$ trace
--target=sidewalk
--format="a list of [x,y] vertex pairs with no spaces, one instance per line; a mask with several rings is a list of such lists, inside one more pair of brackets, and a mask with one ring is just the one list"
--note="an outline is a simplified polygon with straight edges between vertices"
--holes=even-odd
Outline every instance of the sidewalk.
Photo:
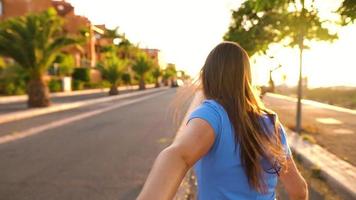
[[[59,97],[63,97],[72,96],[83,95],[99,93],[105,93],[109,91],[109,88],[100,88],[96,89],[91,89],[81,90],[66,92],[58,92],[50,93],[50,97],[52,98]],[[6,104],[10,103],[23,102],[27,101],[27,95],[18,95],[14,96],[0,96],[0,104]],[[118,89],[121,90],[133,90],[138,89],[138,85],[133,85],[131,86],[119,86]],[[154,84],[149,84],[145,87],[151,88],[154,87]]]
[[[318,144],[340,158],[356,166],[356,152],[354,148],[356,144],[356,111],[354,110],[342,108],[308,100],[302,100],[302,118],[303,136],[310,141]],[[266,106],[277,113],[283,125],[288,128],[293,130],[295,126],[296,116],[296,99],[294,98],[273,94],[267,94],[263,99]]]
[[335,155],[326,150],[317,144],[312,144],[306,141],[301,137],[297,134],[289,130],[288,133],[288,140],[289,144],[293,151],[295,160],[299,156],[307,168],[311,168],[320,170],[320,176],[324,178],[331,187],[337,191],[339,195],[346,199],[356,199],[356,167],[345,161],[339,158]]
[[[160,88],[158,89],[151,89],[143,91],[139,91],[113,97],[109,97],[82,102],[82,106],[74,108],[59,112],[53,112],[41,115],[33,116],[15,121],[5,123],[0,125],[0,144],[8,143],[16,140],[34,135],[54,129],[59,128],[68,124],[78,121],[85,124],[85,120],[84,119],[99,115],[106,112],[114,110],[117,108],[140,101],[143,99],[158,95],[168,91],[170,91],[166,88]],[[91,128],[97,128],[96,126]]]
[[147,93],[152,92],[152,90],[158,90],[163,88],[164,87],[157,89],[149,89],[144,91],[136,92],[128,92],[124,94],[112,96],[102,96],[97,98],[77,101],[71,102],[52,105],[53,106],[42,108],[38,108],[24,109],[19,111],[2,114],[0,114],[0,124],[19,120],[37,116],[46,114],[56,112],[72,109],[84,106],[86,106],[99,103],[106,102],[119,99]]

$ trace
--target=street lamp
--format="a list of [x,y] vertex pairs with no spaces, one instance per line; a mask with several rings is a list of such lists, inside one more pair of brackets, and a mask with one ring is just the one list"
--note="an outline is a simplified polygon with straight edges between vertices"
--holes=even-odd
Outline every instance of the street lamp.
[[280,63],[278,66],[274,68],[269,70],[269,85],[271,89],[272,92],[274,92],[275,87],[274,82],[272,78],[272,72],[273,72],[278,69],[282,67],[282,66]]

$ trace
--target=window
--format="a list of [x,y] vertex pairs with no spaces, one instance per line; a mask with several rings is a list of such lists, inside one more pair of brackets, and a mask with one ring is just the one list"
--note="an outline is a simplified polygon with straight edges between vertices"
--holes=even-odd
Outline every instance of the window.
[[64,6],[62,5],[58,5],[57,8],[59,11],[63,11],[64,10]]

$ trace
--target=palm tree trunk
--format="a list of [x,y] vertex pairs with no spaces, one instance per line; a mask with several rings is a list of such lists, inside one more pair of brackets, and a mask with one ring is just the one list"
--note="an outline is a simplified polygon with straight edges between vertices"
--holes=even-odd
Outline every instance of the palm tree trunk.
[[139,90],[145,90],[146,89],[145,84],[144,78],[142,77],[141,76],[139,83]]
[[29,108],[38,107],[47,107],[50,105],[49,90],[42,76],[38,77],[40,78],[33,78],[33,79],[29,81],[27,93],[28,93],[28,106]]
[[157,77],[155,84],[155,88],[159,88],[160,87],[160,83],[158,78]]
[[119,91],[116,84],[113,84],[110,89],[109,94],[110,95],[118,95],[119,93]]
[[164,81],[164,86],[169,86],[169,81],[170,80],[166,79]]

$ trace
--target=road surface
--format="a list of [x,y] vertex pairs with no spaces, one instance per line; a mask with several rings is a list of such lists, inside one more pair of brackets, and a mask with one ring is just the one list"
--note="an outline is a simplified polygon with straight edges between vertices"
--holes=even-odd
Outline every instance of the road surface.
[[[157,155],[170,141],[176,130],[167,111],[176,90],[170,89],[144,100],[124,106],[71,123],[21,139],[6,143],[0,145],[0,199],[13,200],[22,199],[44,200],[83,199],[87,200],[116,199],[128,200],[134,199],[140,190],[154,160]],[[136,100],[140,97],[135,97],[122,100],[73,110],[55,114],[51,114],[21,121],[16,124],[4,124],[0,126],[0,132],[4,133],[10,129],[14,132],[26,131],[30,128],[36,126],[43,126],[53,121],[58,121],[95,110],[99,110],[126,101]]]

